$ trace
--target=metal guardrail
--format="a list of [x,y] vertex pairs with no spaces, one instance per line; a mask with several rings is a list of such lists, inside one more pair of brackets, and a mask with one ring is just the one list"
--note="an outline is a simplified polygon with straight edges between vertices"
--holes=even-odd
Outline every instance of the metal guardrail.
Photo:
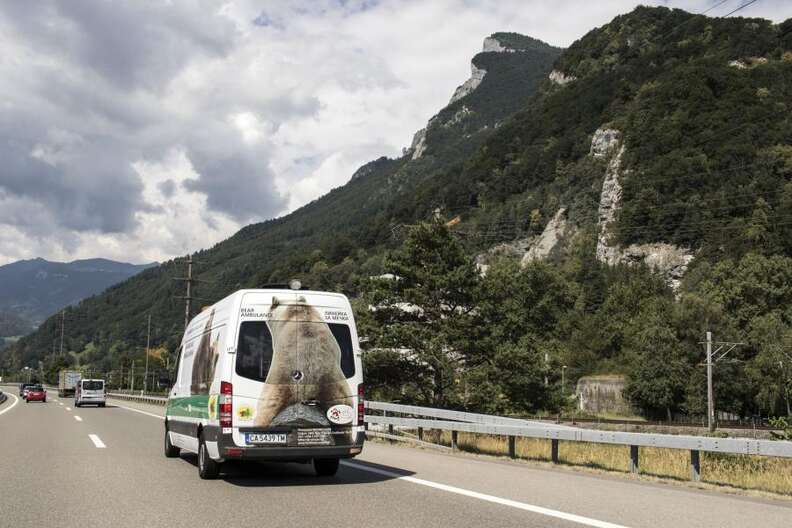
[[[630,472],[639,473],[639,447],[678,449],[690,451],[690,480],[699,481],[701,472],[700,451],[708,452],[792,458],[792,442],[763,440],[744,438],[727,438],[681,435],[638,433],[585,429],[512,418],[464,412],[372,401],[365,401],[367,411],[382,411],[383,415],[365,414],[366,425],[386,425],[389,432],[375,432],[378,436],[424,443],[423,434],[425,430],[445,430],[451,432],[451,449],[458,449],[458,432],[504,436],[508,436],[509,456],[516,459],[516,437],[546,439],[551,441],[551,461],[559,463],[559,441],[583,442],[630,446]],[[160,396],[118,393],[107,393],[108,397],[161,405],[165,405],[168,398]],[[395,427],[416,429],[418,434],[416,439],[396,434]],[[407,416],[393,416],[386,413],[393,413]]]
[[371,411],[381,411],[406,415],[402,417],[365,414],[366,425],[375,424],[388,426],[388,435],[394,435],[395,427],[417,429],[417,439],[423,442],[423,431],[429,429],[451,431],[451,447],[456,450],[458,441],[458,432],[508,436],[509,457],[516,458],[515,440],[518,436],[551,440],[551,458],[554,463],[559,463],[559,441],[584,442],[630,446],[630,472],[639,473],[639,447],[651,447],[690,450],[690,480],[699,481],[701,472],[700,451],[747,455],[756,455],[792,458],[792,442],[749,439],[745,438],[724,438],[697,436],[653,434],[595,430],[540,424],[517,424],[505,422],[503,418],[435,409],[377,402],[366,402],[366,408]]
[[150,403],[158,405],[166,405],[168,399],[167,397],[148,395],[133,394],[119,393],[110,393],[106,393],[107,397],[109,397],[131,401],[136,401],[146,403]]
[[443,419],[448,420],[463,422],[483,424],[493,424],[519,426],[528,426],[530,425],[557,428],[571,429],[571,427],[563,425],[550,424],[537,420],[520,419],[460,411],[421,407],[382,402],[370,401],[366,401],[366,408],[386,412],[390,412]]

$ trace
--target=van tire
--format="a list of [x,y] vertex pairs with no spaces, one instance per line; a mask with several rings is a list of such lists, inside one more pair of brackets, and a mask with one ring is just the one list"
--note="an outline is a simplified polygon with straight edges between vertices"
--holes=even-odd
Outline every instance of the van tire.
[[165,428],[164,443],[164,454],[166,458],[175,458],[179,457],[181,450],[179,447],[174,446],[171,442],[167,425],[167,423]]
[[333,476],[337,473],[339,466],[339,458],[325,458],[323,459],[314,459],[313,463],[315,471],[318,476]]
[[199,476],[201,479],[208,480],[216,479],[219,475],[220,464],[212,459],[209,455],[202,433],[199,439],[198,468],[199,472]]

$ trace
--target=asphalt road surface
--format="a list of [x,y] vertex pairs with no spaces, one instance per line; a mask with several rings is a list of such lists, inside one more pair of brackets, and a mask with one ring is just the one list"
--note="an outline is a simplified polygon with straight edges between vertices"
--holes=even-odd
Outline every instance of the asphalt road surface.
[[61,528],[110,527],[308,527],[312,526],[399,527],[603,527],[792,527],[792,502],[743,497],[619,478],[532,467],[507,461],[490,460],[370,442],[358,458],[343,463],[336,477],[315,477],[311,464],[226,464],[221,480],[203,481],[198,478],[195,455],[184,454],[178,459],[165,459],[162,453],[163,408],[112,400],[106,408],[73,408],[71,399],[26,404],[12,396],[0,408],[0,527],[54,526]]

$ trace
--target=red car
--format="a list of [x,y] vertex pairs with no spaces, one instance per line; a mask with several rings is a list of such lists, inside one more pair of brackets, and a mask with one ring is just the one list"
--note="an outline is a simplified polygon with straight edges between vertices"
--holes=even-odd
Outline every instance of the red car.
[[26,393],[25,399],[27,403],[34,401],[39,401],[46,402],[46,391],[43,387],[39,386],[35,386],[29,388]]

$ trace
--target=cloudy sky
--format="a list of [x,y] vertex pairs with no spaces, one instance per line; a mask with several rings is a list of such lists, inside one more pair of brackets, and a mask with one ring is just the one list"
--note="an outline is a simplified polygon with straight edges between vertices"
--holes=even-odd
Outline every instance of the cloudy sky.
[[[138,263],[170,258],[213,245],[247,224],[285,214],[345,183],[360,164],[383,155],[397,156],[416,131],[447,102],[455,87],[469,76],[469,59],[480,50],[483,38],[496,31],[516,31],[565,47],[590,29],[632,9],[638,2],[623,0],[580,1],[508,0],[264,0],[217,1],[1,0],[0,5],[0,265],[24,258],[42,257],[55,260],[102,257]],[[760,0],[740,13],[780,21],[792,15],[792,1]],[[700,12],[720,2],[715,0],[683,0],[658,3]],[[728,0],[709,14],[724,14],[748,0]]]

